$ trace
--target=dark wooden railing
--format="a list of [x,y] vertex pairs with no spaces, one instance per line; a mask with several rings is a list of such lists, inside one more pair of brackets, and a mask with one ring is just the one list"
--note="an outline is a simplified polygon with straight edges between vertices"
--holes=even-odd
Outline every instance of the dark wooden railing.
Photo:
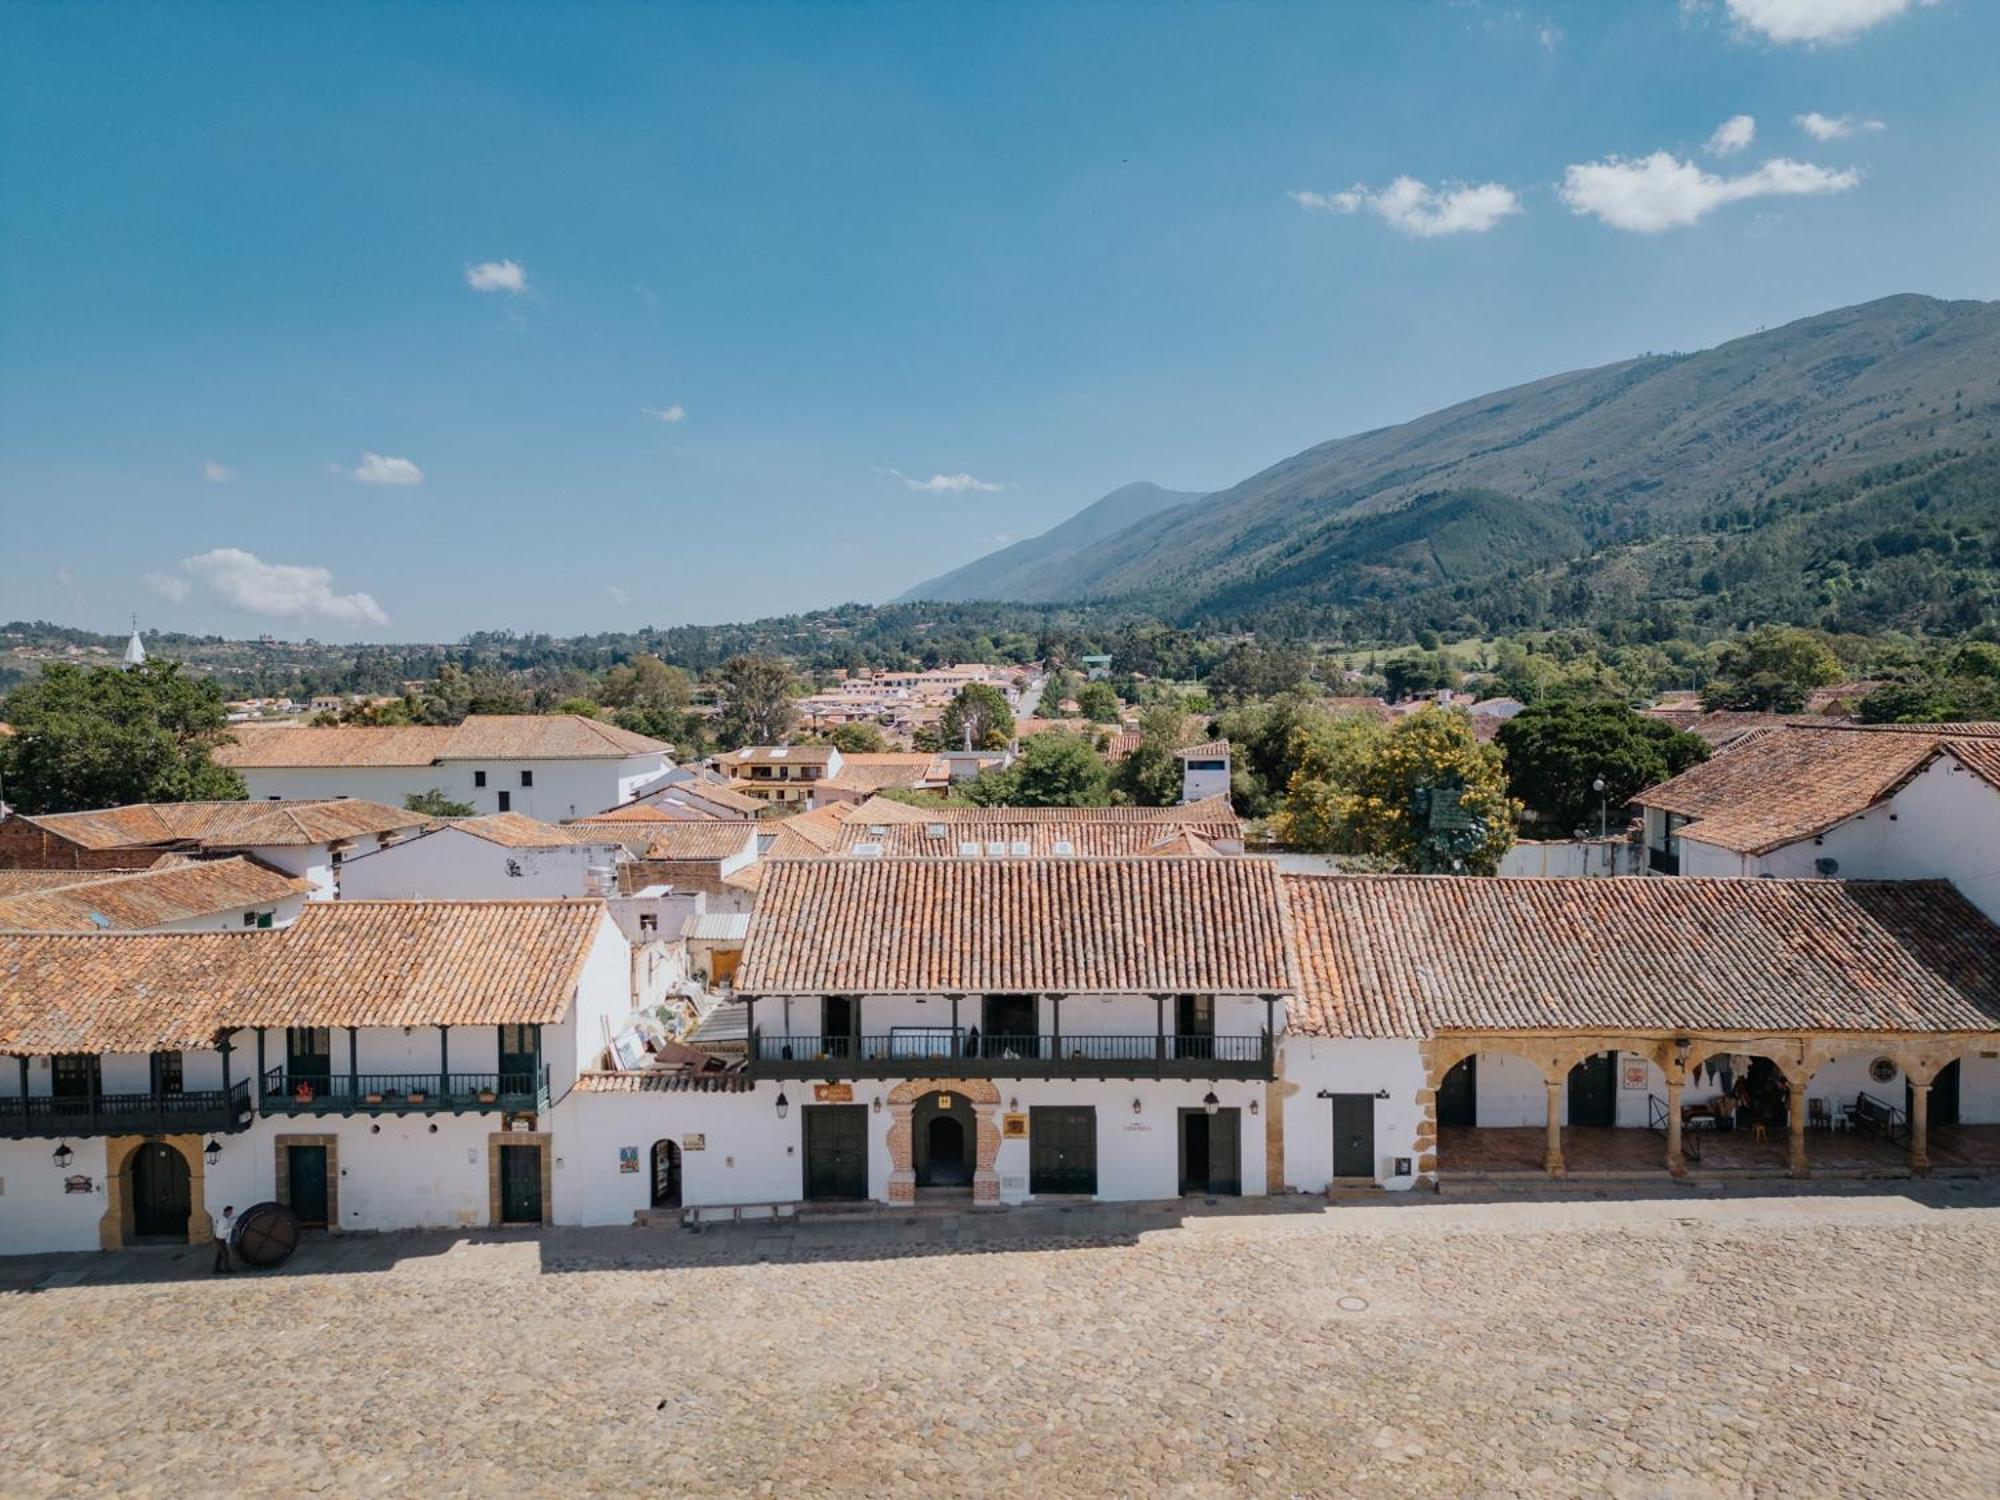
[[538,1073],[441,1073],[437,1072],[355,1073],[271,1069],[265,1074],[261,1108],[267,1113],[315,1114],[400,1113],[453,1113],[535,1109],[547,1106],[549,1073],[546,1064]]
[[100,1093],[93,1096],[0,1096],[0,1136],[27,1138],[83,1137],[96,1135],[233,1133],[249,1127],[253,1113],[249,1081],[238,1081],[226,1090],[149,1091],[141,1093]]
[[910,1030],[884,1035],[839,1036],[751,1034],[746,1074],[761,1078],[894,1077],[942,1076],[1104,1078],[1184,1077],[1268,1079],[1273,1077],[1274,1052],[1269,1034],[1225,1035],[982,1034],[971,1030]]

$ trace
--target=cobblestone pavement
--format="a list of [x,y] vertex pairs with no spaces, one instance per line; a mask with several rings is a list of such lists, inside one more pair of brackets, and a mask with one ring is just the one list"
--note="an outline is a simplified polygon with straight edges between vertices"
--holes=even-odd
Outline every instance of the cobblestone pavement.
[[688,1232],[672,1229],[363,1237],[313,1244],[281,1272],[211,1278],[194,1250],[1,1260],[0,1495],[99,1494],[741,1494],[1165,1494],[1982,1495],[2000,1494],[2000,1186],[1929,1184],[1811,1196],[1687,1195],[1636,1201],[1291,1203],[1056,1210]]

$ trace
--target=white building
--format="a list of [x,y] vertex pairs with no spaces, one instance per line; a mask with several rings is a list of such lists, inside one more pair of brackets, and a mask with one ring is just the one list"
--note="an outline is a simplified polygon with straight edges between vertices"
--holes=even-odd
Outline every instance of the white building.
[[0,870],[142,870],[170,857],[240,854],[306,881],[313,899],[330,899],[340,894],[342,865],[348,858],[363,856],[421,830],[426,820],[420,814],[362,799],[251,802],[241,801],[137,804],[107,809],[0,819]]
[[542,823],[516,812],[445,821],[369,855],[348,858],[342,869],[342,892],[349,899],[440,899],[465,900],[552,899],[608,895],[616,890],[616,866],[624,856],[620,843],[609,837],[594,837],[580,827]]
[[235,742],[218,748],[215,760],[242,773],[252,799],[358,797],[400,806],[408,796],[435,791],[480,813],[515,811],[550,823],[621,805],[667,770],[669,745],[580,715],[473,715],[457,726],[236,728]]
[[629,946],[597,902],[365,903],[312,903],[290,928],[273,932],[139,936],[0,935],[0,1035],[8,1052],[0,1080],[0,1253],[115,1247],[152,1240],[206,1243],[224,1206],[283,1201],[310,1227],[369,1229],[551,1222],[559,1194],[552,1119],[583,1070],[601,1065],[605,1039],[628,1011]]
[[1215,740],[1183,748],[1176,753],[1182,772],[1181,802],[1187,804],[1218,797],[1226,799],[1230,796],[1231,773],[1231,747],[1227,740]]
[[2000,918],[2000,725],[1958,725],[1919,729],[1814,726],[1792,723],[1745,736],[1697,767],[1633,799],[1644,808],[1649,865],[1658,874],[1859,879],[1947,879],[1989,918]]

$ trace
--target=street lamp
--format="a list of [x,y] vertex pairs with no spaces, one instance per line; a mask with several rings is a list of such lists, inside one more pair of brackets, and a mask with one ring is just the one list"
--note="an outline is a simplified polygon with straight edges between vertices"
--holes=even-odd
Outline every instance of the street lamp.
[[785,1094],[781,1091],[777,1097],[775,1104],[777,1116],[781,1121],[787,1117],[789,1110],[789,1101]]
[[1218,1111],[1220,1102],[1216,1094],[1211,1089],[1203,1098],[1202,1103],[1205,1113],[1213,1117]]
[[67,1170],[73,1158],[73,1151],[63,1141],[52,1154],[54,1163],[60,1170]]
[[204,1155],[207,1166],[212,1166],[216,1165],[223,1148],[219,1140],[212,1137],[204,1148]]
[[1593,779],[1592,790],[1600,796],[1600,840],[1608,836],[1608,814],[1607,783],[1601,775]]

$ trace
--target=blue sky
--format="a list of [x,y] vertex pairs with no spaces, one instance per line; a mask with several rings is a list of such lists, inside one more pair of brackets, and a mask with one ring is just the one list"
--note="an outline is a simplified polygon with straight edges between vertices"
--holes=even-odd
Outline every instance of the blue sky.
[[1655,350],[1695,346],[1891,292],[2000,297],[2000,7],[1968,0],[1612,0],[1550,5],[1379,0],[1345,5],[8,5],[0,15],[0,616],[306,637],[441,640],[481,627],[567,632],[729,619],[879,597],[1051,524],[1125,481],[1219,489],[1307,446],[1524,379]]

